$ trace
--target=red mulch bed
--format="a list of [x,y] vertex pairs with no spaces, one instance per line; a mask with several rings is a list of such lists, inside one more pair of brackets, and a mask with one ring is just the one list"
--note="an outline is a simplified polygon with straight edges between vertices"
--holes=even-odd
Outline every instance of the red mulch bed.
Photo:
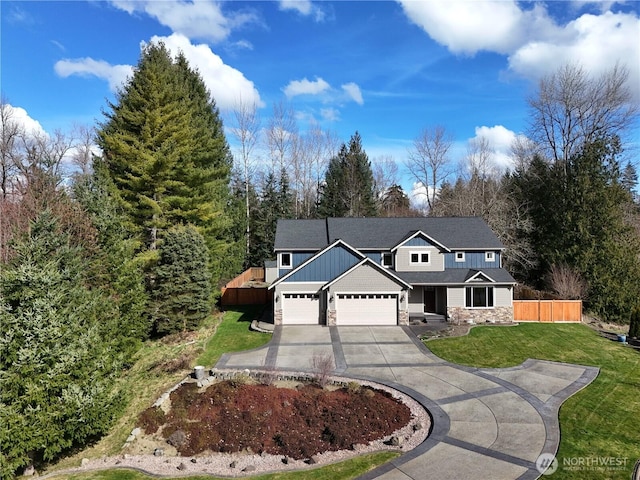
[[411,416],[409,408],[385,392],[366,387],[346,388],[330,391],[314,385],[304,385],[295,389],[261,385],[239,384],[231,380],[210,385],[203,393],[192,383],[183,385],[171,394],[171,409],[166,415],[158,406],[147,409],[140,415],[139,424],[147,434],[155,433],[162,426],[161,435],[184,456],[195,455],[206,451],[266,453],[285,456],[295,459],[306,459],[317,453],[353,448],[357,444],[366,444],[389,435],[409,423]]

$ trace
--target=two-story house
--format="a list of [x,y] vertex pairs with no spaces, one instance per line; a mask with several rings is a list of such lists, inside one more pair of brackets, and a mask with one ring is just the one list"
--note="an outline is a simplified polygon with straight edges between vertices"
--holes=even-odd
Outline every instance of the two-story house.
[[410,317],[434,314],[442,315],[451,321],[509,321],[513,319],[513,288],[516,282],[501,264],[504,247],[481,217],[432,217],[428,218],[332,218],[313,220],[282,220],[278,222],[274,249],[277,258],[276,279],[269,288],[274,290],[274,324],[378,325],[408,325]]

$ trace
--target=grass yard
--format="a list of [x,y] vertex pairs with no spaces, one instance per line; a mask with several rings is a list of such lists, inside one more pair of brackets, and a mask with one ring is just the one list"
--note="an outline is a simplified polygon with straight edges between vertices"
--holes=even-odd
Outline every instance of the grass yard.
[[[295,472],[287,472],[268,474],[250,477],[242,477],[254,480],[345,480],[355,478],[378,466],[383,464],[399,456],[398,452],[380,452],[360,456],[354,459],[318,468]],[[64,476],[64,480],[148,480],[155,478],[133,470],[121,469],[104,470]],[[180,476],[179,479],[200,480],[224,480],[224,478],[208,476]],[[50,477],[54,480],[62,480],[63,477]]]
[[[517,365],[529,358],[572,363],[600,367],[600,374],[589,386],[568,399],[561,408],[560,415],[561,440],[558,455],[559,467],[555,474],[547,478],[570,479],[629,479],[635,463],[640,457],[640,352],[603,338],[587,326],[576,324],[544,324],[533,323],[510,327],[474,327],[468,336],[427,341],[427,346],[437,355],[451,362],[478,367],[508,367]],[[592,463],[597,456],[601,462],[615,462],[616,468],[586,466],[587,461]]]
[[270,334],[261,333],[249,330],[251,323],[261,311],[264,306],[246,306],[244,307],[235,307],[231,310],[225,312],[223,321],[218,325],[216,334],[208,338],[205,342],[203,352],[198,356],[196,364],[211,368],[219,359],[223,353],[247,350],[259,347],[269,342],[271,338]]

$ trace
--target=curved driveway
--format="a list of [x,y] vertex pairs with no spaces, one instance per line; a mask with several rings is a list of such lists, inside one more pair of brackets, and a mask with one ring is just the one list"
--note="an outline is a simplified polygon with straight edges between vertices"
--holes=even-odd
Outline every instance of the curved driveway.
[[499,369],[471,368],[447,362],[431,353],[407,327],[365,327],[277,326],[270,344],[255,350],[224,355],[215,367],[236,369],[275,367],[282,370],[309,371],[313,355],[327,353],[333,356],[337,374],[380,382],[407,393],[423,404],[432,414],[432,430],[430,436],[418,447],[390,462],[364,475],[361,479],[407,480],[476,478],[483,479],[533,479],[541,477],[535,463],[541,453],[556,453],[560,438],[558,411],[563,401],[590,383],[598,374],[598,368],[528,359],[518,367]]

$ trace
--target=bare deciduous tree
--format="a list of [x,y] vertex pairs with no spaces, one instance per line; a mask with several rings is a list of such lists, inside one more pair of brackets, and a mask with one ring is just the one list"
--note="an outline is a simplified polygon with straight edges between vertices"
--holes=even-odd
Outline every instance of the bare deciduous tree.
[[393,185],[399,185],[399,177],[398,166],[394,158],[389,155],[374,158],[371,163],[377,194],[380,199]]
[[548,281],[549,287],[563,299],[585,299],[588,289],[588,285],[584,278],[574,269],[565,264],[553,265],[550,270],[548,277]]
[[417,182],[421,183],[426,189],[427,204],[429,211],[433,208],[440,184],[448,177],[451,172],[450,168],[449,151],[453,143],[453,137],[444,127],[439,125],[431,128],[424,128],[414,141],[413,148],[409,150],[406,165],[409,171]]
[[260,127],[260,118],[258,112],[258,108],[256,103],[249,104],[241,101],[237,102],[233,111],[233,118],[234,122],[230,130],[235,138],[239,145],[239,154],[242,165],[243,182],[245,190],[246,230],[246,256],[249,257],[250,249],[250,223],[248,220],[250,217],[250,200],[249,196],[250,180],[255,164],[255,160],[253,157],[253,152],[258,142]]
[[565,163],[585,145],[603,137],[616,135],[622,138],[633,124],[638,114],[638,103],[634,100],[629,84],[629,70],[619,64],[598,76],[589,75],[582,66],[571,64],[567,64],[539,81],[537,93],[528,100],[531,111],[530,137],[537,142],[552,161]]
[[297,127],[292,109],[282,102],[274,103],[272,113],[266,132],[266,140],[272,165],[271,166],[271,171],[274,175],[286,168],[290,164],[291,151],[293,140],[297,135]]

